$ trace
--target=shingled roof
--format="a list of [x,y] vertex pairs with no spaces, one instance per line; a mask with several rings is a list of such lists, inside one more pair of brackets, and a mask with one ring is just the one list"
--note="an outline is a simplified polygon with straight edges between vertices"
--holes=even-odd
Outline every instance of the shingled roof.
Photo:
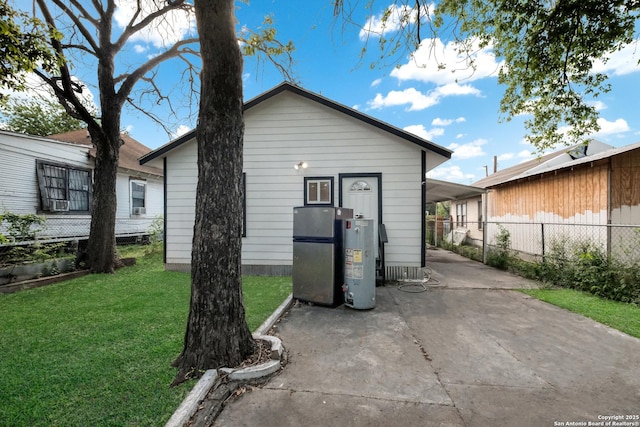
[[[155,175],[161,177],[163,173],[162,169],[154,167],[140,165],[139,158],[151,152],[151,149],[124,133],[120,135],[124,143],[120,148],[119,167],[122,168]],[[47,138],[69,143],[88,146],[92,147],[89,153],[91,157],[95,158],[96,152],[86,128],[48,136]]]

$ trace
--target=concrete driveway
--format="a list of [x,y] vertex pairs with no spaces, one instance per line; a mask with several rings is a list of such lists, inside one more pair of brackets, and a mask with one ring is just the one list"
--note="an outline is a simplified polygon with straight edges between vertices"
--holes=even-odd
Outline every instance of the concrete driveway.
[[615,422],[625,421],[639,427],[640,403],[640,341],[603,325],[531,298],[509,288],[534,287],[535,283],[495,270],[445,251],[429,251],[427,260],[435,278],[444,286],[419,293],[408,293],[391,286],[377,288],[377,304],[374,310],[358,311],[342,307],[331,309],[301,304],[294,306],[278,327],[278,334],[289,353],[289,364],[265,386],[246,393],[226,406],[214,425],[223,426],[552,426],[611,421],[611,416],[623,416]]

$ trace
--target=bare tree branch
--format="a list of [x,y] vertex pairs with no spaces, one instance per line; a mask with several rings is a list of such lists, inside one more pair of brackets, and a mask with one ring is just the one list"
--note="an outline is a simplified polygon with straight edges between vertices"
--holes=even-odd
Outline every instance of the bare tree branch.
[[62,47],[63,50],[76,49],[81,50],[90,54],[93,56],[97,56],[97,53],[85,46],[80,44],[63,44]]
[[[91,46],[94,52],[99,52],[99,47],[94,39],[92,34],[88,30],[74,11],[70,9],[67,5],[60,0],[52,0],[53,3],[63,11],[72,22],[76,25],[78,29],[85,39]],[[49,10],[46,4],[43,0],[36,0],[41,10],[45,9]],[[47,21],[52,28],[57,28],[55,21],[54,21],[52,17],[50,22],[48,18]],[[87,18],[89,20],[91,19]]]
[[[83,18],[89,21],[93,25],[97,27],[99,24],[99,19],[94,18],[84,7],[81,3],[76,0],[70,0],[70,3],[81,12]],[[100,10],[97,11],[100,12]]]
[[135,24],[134,22],[141,10],[141,6],[139,3],[136,12],[114,45],[118,50],[125,44],[130,37],[149,25],[157,18],[164,16],[168,12],[172,10],[180,10],[178,9],[188,10],[192,8],[192,5],[186,4],[185,0],[178,0],[175,2],[167,2],[168,5],[151,13],[143,18],[139,23]]
[[[67,111],[75,117],[84,121],[89,125],[100,126],[93,116],[79,100],[75,94],[75,84],[72,79],[69,70],[67,61],[62,60],[59,68],[61,77],[54,79],[47,76],[39,70],[35,70],[36,74],[52,88],[57,98]],[[36,0],[47,24],[52,28],[56,28],[55,22],[44,0]],[[51,44],[58,57],[64,58],[62,43],[52,36]],[[68,103],[72,103],[73,109],[69,108]],[[58,82],[59,80],[62,84],[61,88]]]
[[157,65],[170,58],[179,56],[181,52],[180,48],[186,45],[199,42],[197,38],[191,38],[189,39],[185,39],[175,43],[172,47],[160,54],[152,58],[144,64],[131,73],[124,79],[117,95],[123,99],[127,98],[137,81],[141,79],[144,75],[157,66]]

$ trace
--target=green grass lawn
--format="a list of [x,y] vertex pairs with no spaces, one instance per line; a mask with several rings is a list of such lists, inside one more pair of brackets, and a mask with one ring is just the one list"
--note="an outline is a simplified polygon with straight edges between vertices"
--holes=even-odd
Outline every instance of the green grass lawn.
[[[0,296],[0,426],[159,426],[165,423],[195,383],[189,382],[174,388],[168,387],[177,371],[169,365],[182,349],[189,304],[189,273],[164,272],[160,252],[139,258],[136,266],[120,269],[113,275],[90,275],[46,287]],[[248,325],[254,331],[291,292],[291,278],[271,277],[244,277],[243,284]]]
[[587,293],[569,289],[528,289],[521,291],[536,298],[590,318],[598,322],[612,327],[635,337],[640,338],[640,306],[608,300]]

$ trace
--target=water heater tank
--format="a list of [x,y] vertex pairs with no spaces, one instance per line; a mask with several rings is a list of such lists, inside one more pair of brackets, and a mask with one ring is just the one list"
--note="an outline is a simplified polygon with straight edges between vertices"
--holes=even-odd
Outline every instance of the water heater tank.
[[371,309],[375,307],[376,278],[375,271],[376,262],[375,258],[374,219],[353,219],[345,221],[344,246],[344,273],[345,277],[343,289],[346,306],[356,309]]

